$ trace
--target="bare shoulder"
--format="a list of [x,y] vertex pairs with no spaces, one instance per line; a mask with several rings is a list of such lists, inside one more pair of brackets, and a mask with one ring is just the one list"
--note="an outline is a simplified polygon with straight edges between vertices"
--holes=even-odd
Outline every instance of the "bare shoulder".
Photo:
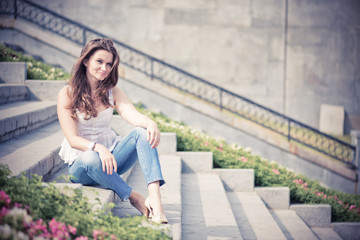
[[58,104],[65,105],[69,105],[71,101],[70,98],[69,94],[70,88],[68,86],[65,86],[59,91],[58,96]]
[[127,97],[125,93],[118,87],[114,87],[113,90],[113,95],[115,102],[122,102],[127,101],[128,98]]
[[120,88],[116,86],[116,87],[113,88],[113,96],[117,98],[118,97],[122,97],[120,96],[124,95],[124,93]]

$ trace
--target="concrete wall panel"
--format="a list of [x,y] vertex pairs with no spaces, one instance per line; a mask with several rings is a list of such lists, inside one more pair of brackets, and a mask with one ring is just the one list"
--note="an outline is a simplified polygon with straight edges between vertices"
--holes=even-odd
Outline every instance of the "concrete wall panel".
[[315,128],[319,127],[320,104],[342,105],[345,109],[345,133],[349,133],[351,128],[359,129],[360,103],[360,2],[356,0],[204,0],[138,0],[134,1],[116,0],[99,1],[93,0],[76,0],[51,1],[33,0],[32,1],[116,39],[126,42],[132,46],[233,91],[259,103],[288,115]]

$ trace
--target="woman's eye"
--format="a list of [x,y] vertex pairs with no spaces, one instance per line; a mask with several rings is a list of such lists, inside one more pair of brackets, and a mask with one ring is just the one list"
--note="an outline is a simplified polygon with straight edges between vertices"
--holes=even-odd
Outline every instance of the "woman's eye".
[[101,64],[103,62],[101,60],[97,60],[97,62]]
[[106,65],[109,66],[111,68],[113,66],[111,65],[113,64],[109,63]]

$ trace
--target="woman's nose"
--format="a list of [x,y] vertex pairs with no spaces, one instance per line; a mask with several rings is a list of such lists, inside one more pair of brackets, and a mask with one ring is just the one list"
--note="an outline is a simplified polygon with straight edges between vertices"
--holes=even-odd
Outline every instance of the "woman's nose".
[[101,66],[101,70],[106,71],[107,69],[106,64],[102,64]]

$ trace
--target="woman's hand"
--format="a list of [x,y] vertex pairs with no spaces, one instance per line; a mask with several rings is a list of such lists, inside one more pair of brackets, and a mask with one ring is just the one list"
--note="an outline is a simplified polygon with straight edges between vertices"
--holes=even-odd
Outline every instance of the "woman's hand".
[[113,173],[113,169],[116,173],[117,169],[117,164],[115,158],[111,152],[104,146],[100,144],[96,144],[94,150],[99,153],[100,159],[101,159],[103,172],[105,172],[106,171],[108,175],[112,175]]
[[155,121],[150,120],[148,124],[146,129],[147,131],[147,140],[152,148],[157,148],[160,142],[160,132],[157,125]]

